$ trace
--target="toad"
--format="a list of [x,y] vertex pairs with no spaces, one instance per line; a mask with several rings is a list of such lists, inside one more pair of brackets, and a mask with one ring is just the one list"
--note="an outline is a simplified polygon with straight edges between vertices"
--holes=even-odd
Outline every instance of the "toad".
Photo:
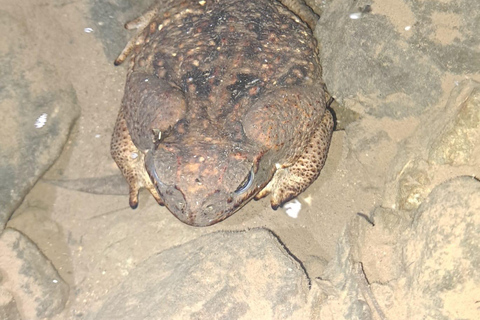
[[126,47],[114,63],[118,65],[131,56],[121,108],[115,126],[111,144],[111,154],[130,186],[129,204],[133,208],[137,207],[139,189],[147,188],[158,203],[167,207],[180,221],[193,226],[209,226],[227,218],[253,198],[259,199],[271,193],[271,206],[275,209],[304,191],[318,177],[326,159],[334,123],[332,115],[326,107],[325,94],[317,52],[317,47],[310,28],[300,18],[277,0],[168,0],[155,5],[141,17],[126,24],[127,29],[140,29],[139,33]]

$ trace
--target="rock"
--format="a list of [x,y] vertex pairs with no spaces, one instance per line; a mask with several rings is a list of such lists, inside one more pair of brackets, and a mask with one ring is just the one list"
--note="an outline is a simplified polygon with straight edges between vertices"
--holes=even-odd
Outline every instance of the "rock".
[[33,20],[28,18],[20,5],[4,5],[0,14],[0,27],[5,30],[4,39],[0,45],[0,78],[2,82],[0,86],[0,133],[2,141],[0,152],[0,232],[4,228],[7,221],[24,197],[39,178],[52,164],[59,155],[68,136],[71,127],[79,114],[75,92],[71,84],[61,78],[53,62],[42,58],[37,44],[47,37],[54,38],[57,31],[30,24]]
[[273,234],[266,230],[258,229],[245,232],[226,232],[212,233],[177,247],[162,252],[144,262],[131,272],[122,284],[112,291],[99,312],[90,319],[251,319],[257,318],[284,319],[295,317],[306,318],[303,308],[306,307],[309,281],[301,265],[288,254]]
[[425,117],[428,121],[419,126],[415,133],[401,142],[388,178],[383,207],[396,208],[403,210],[414,210],[421,204],[435,186],[458,175],[480,175],[480,137],[478,133],[480,125],[480,83],[471,80],[467,80],[462,82],[453,90],[447,103],[443,108],[430,110]]
[[358,111],[378,117],[402,118],[409,116],[417,116],[440,101],[443,92],[442,83],[445,75],[478,74],[480,69],[480,38],[477,33],[480,28],[480,2],[473,0],[454,1],[448,0],[440,2],[424,1],[403,2],[393,1],[364,1],[337,0],[329,3],[325,8],[315,31],[320,44],[320,52],[323,74],[328,90],[340,103],[347,107],[355,107]]
[[350,230],[350,239],[354,239],[355,245],[351,252],[354,260],[362,262],[363,272],[370,283],[388,283],[401,276],[403,270],[402,266],[398,261],[397,253],[399,249],[397,242],[402,237],[404,232],[410,228],[411,224],[411,219],[403,213],[395,210],[377,207],[371,216],[372,225],[370,225],[362,221],[351,225]]
[[[470,177],[456,177],[436,187],[411,217],[405,212],[389,209],[379,208],[374,212],[373,217],[364,220],[357,218],[348,227],[339,241],[336,258],[330,262],[324,274],[316,282],[325,297],[317,308],[321,318],[372,319],[478,319],[478,299],[480,292],[480,231],[480,181]],[[368,221],[373,220],[373,225]]]
[[[456,112],[453,119],[448,119],[443,128],[435,138],[429,150],[428,163],[435,165],[444,165],[446,164],[455,166],[468,165],[473,165],[476,159],[479,159],[473,155],[479,155],[480,151],[477,147],[479,141],[478,132],[480,125],[480,83],[476,83],[472,81],[467,81],[454,92],[454,99],[446,108],[453,108]],[[460,94],[462,89],[467,90],[467,94]]]
[[406,280],[407,296],[411,298],[410,309],[410,315],[422,319],[477,319],[479,315],[478,297],[480,296],[480,214],[480,185],[479,181],[470,177],[457,177],[435,188],[416,213],[411,231],[406,237],[404,253],[404,264],[406,272]]
[[[395,244],[404,230],[409,226],[408,221],[394,211],[377,208],[371,217],[364,215],[357,215],[347,226],[343,234],[339,239],[335,258],[331,260],[321,277],[316,279],[314,283],[322,293],[324,297],[316,308],[320,319],[358,319],[362,320],[379,319],[389,319],[383,310],[391,301],[393,292],[391,286],[385,285],[394,280],[401,275],[401,270]],[[393,316],[392,319],[401,319]]]
[[356,272],[358,264],[352,258],[350,254],[352,247],[348,234],[339,240],[336,257],[331,260],[322,277],[315,280],[314,285],[318,287],[323,294],[325,298],[319,301],[319,305],[316,307],[318,319],[348,319],[373,320],[372,310],[365,301],[360,286],[364,283],[358,281]]
[[17,309],[16,303],[15,300],[9,291],[1,287],[0,288],[0,319],[5,320],[22,320],[22,319]]
[[[53,316],[62,311],[68,298],[69,289],[68,285],[64,282],[50,262],[31,241],[19,232],[13,229],[6,228],[0,237],[0,269],[3,279],[1,283],[2,291],[6,289],[13,293],[17,302],[16,306],[25,319],[41,319]],[[9,316],[15,319],[14,309],[10,306]],[[8,306],[16,301],[7,302]]]

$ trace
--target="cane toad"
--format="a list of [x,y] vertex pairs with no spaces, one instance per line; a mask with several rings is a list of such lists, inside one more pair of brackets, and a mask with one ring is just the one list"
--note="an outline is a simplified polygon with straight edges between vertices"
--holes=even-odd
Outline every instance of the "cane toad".
[[147,188],[160,205],[164,205],[182,222],[195,226],[209,226],[227,218],[253,198],[258,199],[271,193],[271,206],[275,209],[304,191],[318,176],[325,162],[333,128],[333,118],[327,108],[315,41],[308,26],[277,0],[168,0],[156,5],[141,17],[126,24],[127,29],[139,28],[140,32],[127,46],[114,63],[119,64],[131,55],[123,99],[111,142],[111,154],[130,185],[130,207],[136,208],[139,188]]

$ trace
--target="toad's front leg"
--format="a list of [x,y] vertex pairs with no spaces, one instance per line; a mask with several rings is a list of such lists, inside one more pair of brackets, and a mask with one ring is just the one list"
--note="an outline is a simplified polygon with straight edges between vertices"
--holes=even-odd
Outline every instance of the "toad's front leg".
[[291,200],[296,197],[311,185],[318,177],[326,161],[334,125],[333,117],[330,111],[326,109],[320,125],[315,132],[303,153],[291,166],[284,168],[279,168],[276,172],[270,183],[265,187],[266,191],[271,192],[271,205],[273,209],[277,209],[281,205]]
[[129,203],[132,208],[136,208],[138,204],[138,193],[141,188],[147,188],[159,204],[163,205],[163,201],[161,199],[146,170],[144,161],[145,155],[136,147],[131,138],[123,112],[121,111],[118,116],[115,126],[111,142],[111,154],[114,160],[129,184]]

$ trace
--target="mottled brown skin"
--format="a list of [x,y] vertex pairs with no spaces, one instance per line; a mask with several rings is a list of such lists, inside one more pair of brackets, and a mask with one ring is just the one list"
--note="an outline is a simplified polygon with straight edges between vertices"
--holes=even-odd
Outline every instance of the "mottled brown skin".
[[157,6],[140,18],[127,24],[127,28],[145,27],[117,59],[116,64],[120,63],[132,52],[132,57],[121,108],[113,136],[111,148],[112,155],[130,185],[130,205],[136,208],[138,191],[142,186],[148,189],[159,203],[164,205],[182,222],[196,226],[208,226],[224,220],[254,197],[258,199],[272,193],[272,207],[276,208],[305,190],[318,176],[325,162],[333,127],[333,119],[326,107],[323,83],[320,78],[321,71],[311,30],[296,16],[277,1],[196,0],[192,1],[167,1]]

